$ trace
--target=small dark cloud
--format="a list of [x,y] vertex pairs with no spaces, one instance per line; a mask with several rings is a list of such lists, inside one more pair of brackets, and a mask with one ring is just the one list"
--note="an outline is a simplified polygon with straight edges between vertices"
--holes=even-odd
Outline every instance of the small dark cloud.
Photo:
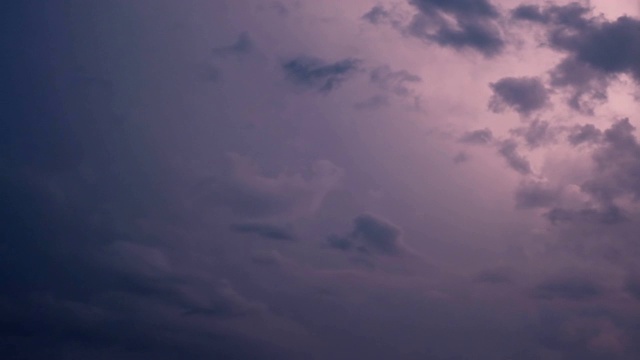
[[585,301],[593,299],[603,295],[604,291],[599,284],[589,279],[577,277],[569,277],[567,278],[553,279],[545,281],[536,286],[533,290],[532,296],[537,299],[550,300],[560,299],[576,301]]
[[640,277],[632,277],[630,276],[627,280],[625,285],[625,289],[627,293],[639,301],[640,301]]
[[244,32],[239,35],[237,39],[233,44],[214,48],[212,51],[213,55],[221,57],[225,57],[233,55],[243,55],[248,53],[252,51],[254,47],[253,42],[248,32]]
[[619,207],[612,205],[607,207],[597,208],[573,209],[568,209],[557,207],[553,208],[544,215],[552,224],[557,225],[565,223],[580,223],[580,222],[592,224],[615,225],[625,221],[626,217]]
[[354,104],[354,107],[359,110],[373,110],[381,108],[385,106],[388,106],[390,102],[388,97],[384,95],[374,95],[374,96]]
[[574,110],[587,115],[592,115],[596,106],[606,101],[608,97],[607,90],[610,81],[610,77],[606,74],[596,69],[589,65],[579,61],[574,57],[567,57],[563,61],[550,71],[550,84],[553,88],[560,89],[568,89],[569,93],[567,100],[567,105]]
[[462,136],[459,140],[461,143],[477,145],[487,145],[493,142],[493,134],[491,130],[487,128],[483,129],[475,130],[467,133]]
[[538,182],[525,182],[519,186],[515,193],[516,207],[520,209],[543,208],[547,208],[552,206],[558,201],[560,194],[559,189],[550,187],[546,184]]
[[400,240],[401,232],[399,228],[393,224],[385,220],[370,214],[362,214],[355,218],[353,222],[354,229],[346,236],[331,235],[326,239],[330,247],[341,250],[346,251],[356,250],[366,254],[374,253],[391,256],[401,254],[404,248]]
[[514,19],[534,22],[547,25],[551,24],[560,25],[575,29],[585,28],[590,22],[584,17],[591,12],[591,9],[575,2],[565,5],[552,5],[542,8],[538,5],[524,4],[517,7],[511,13]]
[[239,224],[234,224],[230,226],[230,229],[234,231],[239,233],[254,234],[268,239],[277,240],[283,240],[290,241],[295,240],[295,236],[289,227],[265,223],[241,223]]
[[471,156],[465,152],[461,151],[453,157],[453,162],[456,164],[460,164],[469,161],[471,158]]
[[422,81],[420,77],[405,70],[401,70],[393,71],[387,64],[373,69],[370,73],[370,81],[381,89],[392,93],[400,97],[405,97],[410,95],[414,92],[408,87],[411,83],[418,83]]
[[327,63],[319,59],[308,57],[300,57],[285,62],[282,66],[289,80],[296,84],[316,90],[323,93],[328,93],[338,87],[358,70],[361,62],[360,60],[350,58],[331,63]]
[[[410,2],[420,11],[414,18],[408,29],[408,33],[427,41],[460,50],[468,48],[479,52],[488,57],[496,55],[501,52],[505,44],[496,21],[500,16],[496,7],[487,0],[473,1],[414,0]],[[449,19],[453,18],[453,22]]]
[[508,166],[519,173],[523,175],[531,174],[532,170],[529,161],[522,155],[517,151],[518,146],[516,142],[512,140],[505,140],[499,145],[498,152],[506,161]]
[[511,133],[517,136],[521,136],[530,148],[536,148],[551,143],[555,141],[556,130],[550,126],[549,122],[536,119],[529,123],[527,127],[511,130]]
[[475,282],[491,284],[506,284],[513,283],[513,270],[509,268],[503,267],[497,268],[484,270],[480,272],[473,277]]
[[490,84],[491,89],[493,90],[494,94],[489,103],[489,108],[495,112],[502,112],[507,108],[511,108],[523,116],[528,116],[535,112],[540,110],[547,106],[549,101],[549,96],[548,91],[540,79],[536,77],[508,77],[502,79],[495,83]]
[[364,214],[357,217],[354,221],[355,227],[352,234],[355,238],[360,239],[369,247],[384,254],[391,255],[399,253],[400,251],[399,241],[401,233],[400,229],[393,224],[385,220],[369,214]]
[[584,125],[577,125],[570,129],[570,133],[567,137],[567,140],[571,145],[576,146],[586,143],[589,144],[593,144],[597,143],[601,140],[602,136],[602,131],[597,128],[592,124],[586,124]]
[[382,5],[377,5],[370,10],[362,16],[363,19],[373,24],[377,25],[382,23],[386,21],[390,18],[390,14]]

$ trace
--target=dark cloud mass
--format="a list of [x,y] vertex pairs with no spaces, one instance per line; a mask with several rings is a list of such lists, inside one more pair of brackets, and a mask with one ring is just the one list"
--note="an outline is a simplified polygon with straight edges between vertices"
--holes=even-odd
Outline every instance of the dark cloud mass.
[[590,280],[581,278],[569,278],[565,279],[554,279],[546,281],[536,286],[533,291],[533,297],[546,300],[563,299],[575,301],[583,301],[593,299],[603,294],[602,288],[596,283]]
[[640,56],[640,20],[626,16],[622,16],[613,21],[604,20],[595,16],[590,8],[577,3],[572,3],[564,6],[550,5],[543,8],[536,5],[521,5],[512,11],[512,16],[516,19],[538,23],[546,28],[548,45],[552,48],[567,54],[565,59],[551,72],[552,78],[551,84],[556,87],[568,87],[572,89],[572,94],[568,100],[568,104],[575,109],[590,114],[598,103],[606,100],[608,83],[613,75],[628,74],[640,83],[640,64],[637,60]]
[[401,232],[399,228],[393,224],[385,220],[370,214],[361,214],[353,220],[353,230],[345,236],[331,235],[327,238],[328,245],[334,248],[345,251],[356,249],[361,252],[386,255],[400,255],[403,251],[403,245],[400,238]]
[[[409,33],[420,38],[440,45],[457,49],[469,48],[479,52],[488,57],[494,56],[501,52],[505,45],[500,29],[495,20],[500,16],[496,6],[485,0],[471,1],[411,0],[410,3],[414,5],[420,12],[413,20],[408,29]],[[452,23],[447,16],[453,17],[454,21]]]
[[487,128],[476,130],[464,134],[460,139],[460,142],[468,144],[481,145],[486,145],[490,144],[493,140],[493,134],[491,130]]
[[517,172],[523,175],[529,175],[532,171],[531,166],[528,160],[522,155],[518,151],[518,145],[515,141],[511,140],[505,140],[499,145],[498,152],[506,161],[508,166]]
[[288,78],[295,83],[318,91],[323,93],[327,93],[337,88],[343,82],[353,75],[360,66],[360,61],[356,59],[346,59],[332,63],[326,63],[322,60],[310,57],[299,57],[286,62],[282,66]]
[[158,1],[0,0],[0,337],[0,360],[218,360],[388,360],[640,360],[640,142],[637,129],[638,18],[613,16],[630,2],[529,3],[500,0],[307,1]]
[[501,112],[506,108],[511,108],[524,116],[528,116],[535,112],[545,107],[549,101],[549,97],[547,89],[539,78],[525,77],[516,78],[510,77],[501,79],[495,83],[489,84],[494,93],[489,104],[490,109],[495,112]]

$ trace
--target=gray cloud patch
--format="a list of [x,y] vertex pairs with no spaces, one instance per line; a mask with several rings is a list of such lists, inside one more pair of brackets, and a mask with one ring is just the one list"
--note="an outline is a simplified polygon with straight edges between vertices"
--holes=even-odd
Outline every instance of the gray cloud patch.
[[567,140],[571,145],[576,146],[583,144],[592,144],[596,143],[600,141],[602,137],[602,131],[597,128],[592,124],[586,124],[584,125],[577,125],[573,127],[570,131],[569,135],[567,136]]
[[536,286],[533,291],[532,296],[535,298],[547,300],[562,299],[577,301],[583,301],[593,299],[601,296],[604,292],[602,288],[596,283],[585,278],[570,277],[572,278],[565,278],[548,280]]
[[493,134],[491,130],[487,128],[476,130],[467,133],[462,136],[459,141],[463,143],[477,145],[486,145],[490,144],[493,140]]
[[494,284],[508,284],[514,282],[513,275],[513,270],[509,268],[503,267],[498,268],[489,269],[482,271],[475,275],[474,281],[481,283]]
[[568,102],[571,107],[580,111],[591,114],[594,106],[606,99],[606,90],[610,76],[627,73],[640,83],[640,64],[637,60],[640,56],[640,20],[625,16],[620,17],[614,21],[609,21],[593,16],[590,9],[574,2],[565,6],[550,5],[543,8],[533,5],[523,5],[513,10],[512,15],[515,19],[543,24],[547,32],[548,46],[568,55],[551,73],[553,86],[573,88],[573,93]]
[[354,229],[347,236],[330,235],[327,240],[330,247],[345,251],[356,249],[362,252],[369,253],[376,253],[384,255],[398,255],[402,253],[403,249],[400,238],[402,233],[399,228],[393,224],[385,220],[370,214],[362,214],[355,218],[353,222]]
[[489,103],[489,108],[495,112],[502,112],[506,108],[511,108],[522,115],[527,116],[547,106],[549,99],[548,91],[540,79],[533,77],[508,77],[499,80],[495,83],[490,84],[491,89],[493,90],[494,94]]
[[323,93],[327,93],[337,88],[342,83],[355,73],[359,68],[361,61],[356,59],[346,59],[331,63],[327,63],[319,59],[310,57],[299,57],[283,63],[282,68],[288,77],[293,83],[313,89]]
[[422,81],[420,77],[405,70],[401,70],[393,71],[387,64],[373,69],[370,73],[370,81],[381,89],[392,93],[398,96],[403,97],[411,95],[413,91],[408,87],[412,83],[418,83]]
[[525,182],[519,186],[515,193],[516,207],[521,209],[540,208],[546,208],[551,206],[557,202],[560,195],[560,191],[543,183],[535,182]]
[[530,123],[526,128],[520,128],[511,130],[511,133],[517,136],[521,136],[530,148],[535,148],[554,142],[557,129],[555,129],[546,121],[536,119]]
[[532,171],[531,166],[528,160],[516,150],[518,146],[516,142],[512,140],[505,140],[499,145],[498,152],[506,161],[509,167],[523,175],[529,175]]
[[[500,16],[496,7],[486,0],[475,1],[411,0],[410,2],[421,12],[413,20],[408,29],[409,33],[415,36],[440,45],[460,49],[470,48],[477,51],[488,57],[500,53],[504,47],[504,42],[499,28],[495,20]],[[454,19],[453,23],[449,20]]]
[[241,55],[249,53],[254,47],[253,42],[248,32],[244,32],[239,35],[237,39],[233,44],[214,48],[212,52],[215,56],[224,57],[235,55]]
[[233,224],[230,226],[231,230],[241,233],[254,234],[268,239],[279,240],[283,240],[290,241],[295,240],[295,235],[289,227],[265,223],[241,223],[237,224]]

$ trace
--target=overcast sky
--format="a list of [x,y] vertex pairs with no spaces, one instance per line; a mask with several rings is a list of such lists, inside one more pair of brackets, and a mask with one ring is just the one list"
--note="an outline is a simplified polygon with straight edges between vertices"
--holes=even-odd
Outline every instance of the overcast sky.
[[22,0],[0,5],[2,48],[0,90],[0,359],[121,359],[506,360],[636,360],[640,358],[640,94],[640,0],[545,1],[503,0]]

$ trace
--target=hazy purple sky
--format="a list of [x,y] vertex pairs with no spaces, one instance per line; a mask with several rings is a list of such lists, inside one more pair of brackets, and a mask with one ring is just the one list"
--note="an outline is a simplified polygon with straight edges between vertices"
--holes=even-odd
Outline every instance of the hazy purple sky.
[[521,360],[640,360],[640,137],[640,0],[555,1],[495,0],[48,0],[25,0],[1,5],[0,144],[0,359],[106,359]]

